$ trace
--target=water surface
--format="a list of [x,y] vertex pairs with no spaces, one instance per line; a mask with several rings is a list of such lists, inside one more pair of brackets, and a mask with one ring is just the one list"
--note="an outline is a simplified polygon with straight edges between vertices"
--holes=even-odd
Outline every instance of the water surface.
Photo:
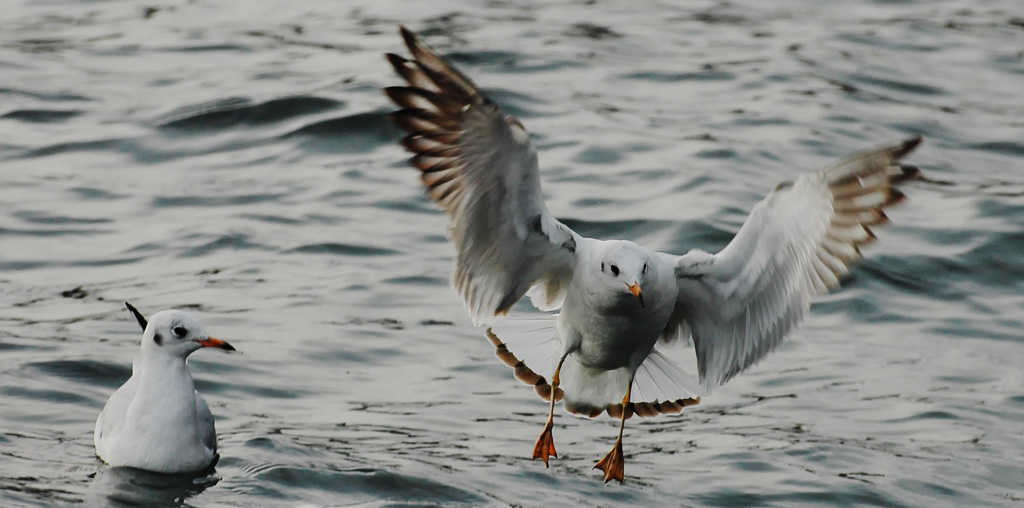
[[[1024,14],[1016,1],[648,2],[176,1],[148,5],[123,0],[30,2],[0,1],[0,316],[0,504],[7,506],[564,506],[1020,506],[1024,499],[1024,340],[1024,102]],[[526,125],[539,148],[548,207],[581,235],[627,238],[670,253],[725,246],[753,204],[778,183],[866,147],[922,133],[927,142],[912,158],[930,177],[905,189],[909,197],[841,292],[819,300],[808,319],[777,352],[683,415],[629,422],[626,433],[627,483],[603,486],[592,466],[612,446],[617,422],[556,416],[557,458],[549,471],[528,458],[547,406],[513,379],[447,286],[452,257],[443,214],[427,200],[397,143],[380,87],[397,84],[381,54],[401,50],[396,24],[420,31]],[[140,335],[123,300],[149,314],[173,306],[195,312],[210,332],[233,342],[243,355],[199,351],[189,363],[217,419],[222,458],[213,476],[199,481],[109,469],[93,456],[92,425],[105,400],[128,376]]]

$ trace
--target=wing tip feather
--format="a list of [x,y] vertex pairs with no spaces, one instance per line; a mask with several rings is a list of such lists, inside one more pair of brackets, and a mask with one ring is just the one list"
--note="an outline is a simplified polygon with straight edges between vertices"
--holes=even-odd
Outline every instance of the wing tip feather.
[[[519,359],[512,353],[508,349],[502,340],[495,334],[491,328],[486,329],[486,336],[496,350],[496,356],[504,363],[513,369],[513,373],[515,378],[527,385],[533,386],[536,393],[544,400],[549,401],[552,393],[552,388],[544,376],[538,374],[527,366],[524,362]],[[555,402],[561,401],[564,396],[564,392],[560,387],[554,390]]]
[[402,74],[401,69],[410,61],[402,56],[395,53],[387,52],[384,55],[385,59],[392,65],[399,74]]
[[387,86],[382,89],[386,96],[387,96],[393,101],[397,103],[400,101],[396,96],[401,94],[411,88],[411,87],[404,85],[390,85],[392,86]]
[[897,205],[906,201],[907,197],[904,193],[897,189],[892,188],[883,204],[879,205],[882,208],[884,208]]
[[913,165],[900,163],[898,166],[900,173],[891,177],[891,182],[893,185],[900,184],[907,181],[919,179],[923,177],[923,174],[919,167]]
[[[671,401],[653,401],[631,402],[625,408],[626,414],[625,418],[629,420],[632,416],[645,417],[652,417],[664,414],[676,414],[682,412],[685,407],[701,404],[701,397],[675,399]],[[607,413],[611,418],[622,418],[624,408],[621,402],[601,407],[585,405],[569,406],[565,409],[571,413],[592,418],[599,416],[603,413]]]
[[924,139],[922,135],[919,134],[905,140],[896,146],[891,152],[893,159],[897,160],[901,159],[914,150],[920,145],[922,144]]
[[398,27],[400,36],[402,37],[404,43],[410,52],[414,52],[415,48],[421,43],[418,35],[403,24],[399,24]]
[[857,245],[867,245],[876,242],[878,239],[874,232],[867,226],[862,226],[865,233],[865,237],[857,241]]

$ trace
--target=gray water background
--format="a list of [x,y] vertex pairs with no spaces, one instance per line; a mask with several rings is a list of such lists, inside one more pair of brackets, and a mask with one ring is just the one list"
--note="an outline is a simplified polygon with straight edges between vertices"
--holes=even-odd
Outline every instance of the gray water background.
[[[932,1],[459,2],[455,1],[0,1],[0,506],[173,506],[1024,506],[1024,6],[1018,0]],[[398,22],[420,31],[526,125],[539,149],[549,209],[583,235],[633,240],[664,251],[717,250],[731,238],[752,205],[776,184],[856,150],[922,133],[927,141],[911,158],[930,179],[906,186],[909,197],[841,291],[818,301],[806,322],[772,355],[682,415],[630,421],[626,428],[627,483],[603,486],[592,466],[612,445],[617,423],[556,415],[557,458],[549,471],[528,458],[547,406],[500,364],[447,285],[452,256],[443,215],[426,197],[397,142],[381,87],[397,83],[381,53],[401,51]],[[222,459],[210,479],[166,478],[110,469],[93,456],[92,425],[108,395],[128,377],[140,336],[125,299],[149,314],[169,306],[188,310],[244,354],[200,351],[189,364],[217,419]]]

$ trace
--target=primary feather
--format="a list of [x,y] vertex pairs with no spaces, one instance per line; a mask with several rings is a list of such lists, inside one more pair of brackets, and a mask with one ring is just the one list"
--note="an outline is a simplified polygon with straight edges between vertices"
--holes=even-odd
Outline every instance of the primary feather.
[[476,324],[492,322],[494,316],[503,314],[534,285],[534,300],[547,309],[558,306],[571,275],[576,234],[547,212],[541,195],[536,153],[523,126],[487,98],[464,76],[445,62],[413,34],[403,28],[402,34],[414,60],[409,60],[394,54],[386,55],[393,66],[411,86],[386,88],[385,92],[402,109],[391,114],[392,120],[409,133],[401,143],[415,154],[410,162],[422,172],[421,176],[430,196],[441,204],[451,218],[451,233],[457,252],[454,285]]

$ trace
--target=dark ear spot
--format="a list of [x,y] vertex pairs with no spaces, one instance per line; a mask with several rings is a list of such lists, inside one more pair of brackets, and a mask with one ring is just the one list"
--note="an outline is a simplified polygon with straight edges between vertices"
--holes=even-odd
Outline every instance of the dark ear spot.
[[603,262],[601,264],[601,271],[604,272],[605,268],[605,266]]
[[157,345],[161,345],[163,340],[162,336],[158,333],[156,333],[153,340]]

